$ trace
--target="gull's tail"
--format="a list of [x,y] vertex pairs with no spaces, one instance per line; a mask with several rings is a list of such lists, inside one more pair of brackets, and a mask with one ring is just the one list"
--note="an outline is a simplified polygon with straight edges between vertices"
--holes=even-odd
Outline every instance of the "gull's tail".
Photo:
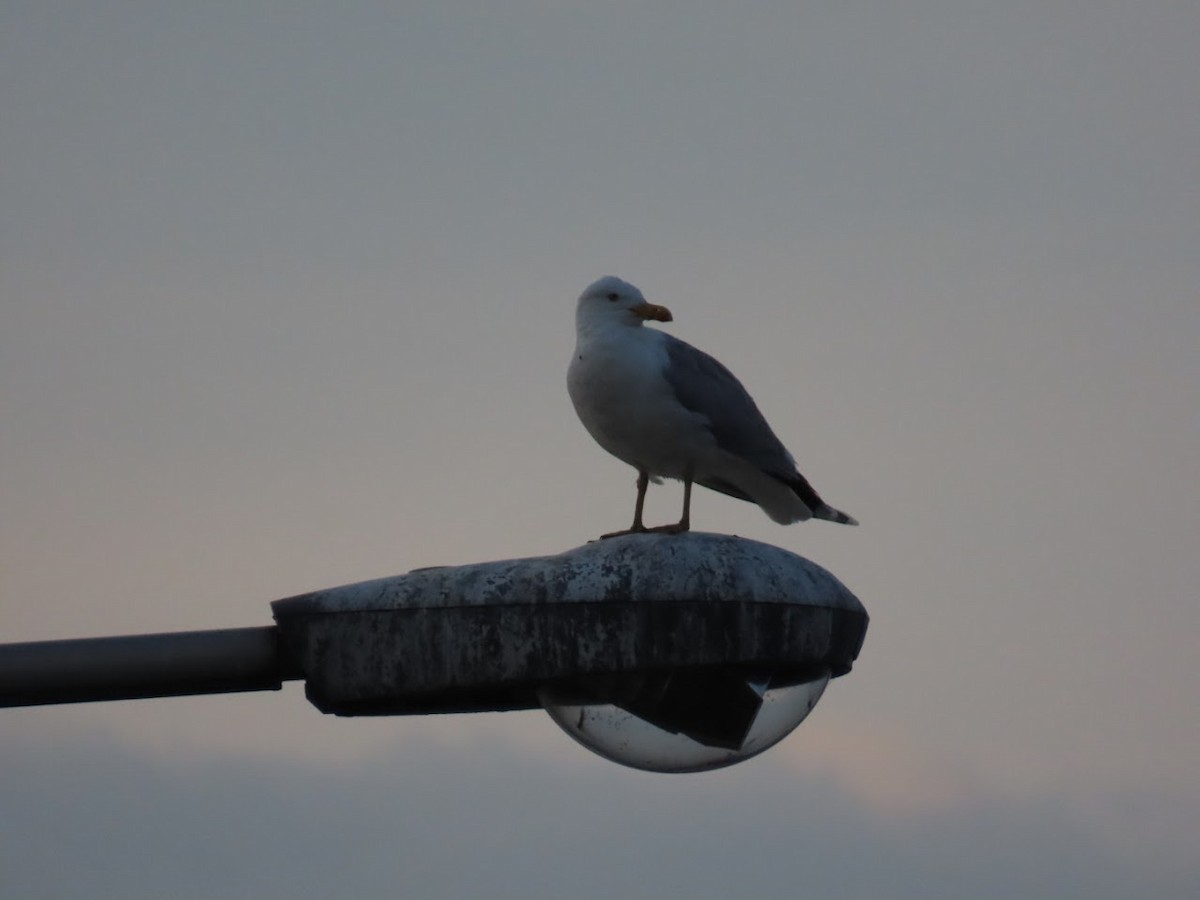
[[851,516],[826,504],[822,504],[822,506],[815,510],[813,514],[815,518],[826,520],[840,524],[855,526],[859,524],[857,520]]
[[803,475],[797,472],[795,478],[787,481],[788,485],[812,512],[812,516],[816,518],[846,525],[859,525],[858,521],[849,515],[828,505],[820,496]]

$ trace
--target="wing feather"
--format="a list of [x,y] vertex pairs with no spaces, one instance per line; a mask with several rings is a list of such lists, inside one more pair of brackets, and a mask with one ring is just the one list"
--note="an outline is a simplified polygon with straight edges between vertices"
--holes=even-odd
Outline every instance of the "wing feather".
[[[771,475],[790,481],[798,476],[794,460],[773,431],[740,381],[723,365],[711,356],[672,336],[663,333],[669,361],[664,374],[678,401],[690,411],[704,418],[720,448],[751,463]],[[716,490],[738,496],[727,484],[710,486]]]

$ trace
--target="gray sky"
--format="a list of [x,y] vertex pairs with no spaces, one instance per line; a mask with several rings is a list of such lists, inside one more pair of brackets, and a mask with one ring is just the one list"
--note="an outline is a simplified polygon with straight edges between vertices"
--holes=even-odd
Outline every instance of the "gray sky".
[[[676,313],[670,331],[723,359],[742,379],[819,490],[864,525],[776,527],[756,508],[704,491],[693,500],[694,527],[774,542],[833,569],[873,616],[862,658],[797,733],[760,760],[717,775],[650,777],[592,759],[539,714],[356,721],[320,717],[300,692],[1,711],[0,886],[25,896],[213,896],[327,896],[332,868],[361,896],[399,885],[418,896],[595,896],[729,893],[906,896],[1128,895],[1193,896],[1200,882],[1194,844],[1200,829],[1199,582],[1200,336],[1200,14],[1193,4],[1089,2],[848,4],[476,4],[5,3],[0,17],[0,632],[7,641],[268,623],[270,599],[423,566],[557,552],[629,522],[634,473],[596,447],[576,420],[563,386],[577,293],[599,274],[620,274]],[[652,488],[648,519],[675,518],[680,489]]]

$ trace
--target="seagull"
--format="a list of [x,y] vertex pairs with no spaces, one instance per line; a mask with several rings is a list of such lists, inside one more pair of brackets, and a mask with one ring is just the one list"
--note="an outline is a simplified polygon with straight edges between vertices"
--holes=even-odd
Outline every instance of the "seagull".
[[[689,531],[691,490],[693,483],[758,505],[774,522],[785,524],[815,518],[856,526],[857,520],[827,504],[798,470],[791,454],[778,439],[739,380],[718,360],[661,330],[643,327],[647,321],[670,322],[674,318],[666,307],[648,303],[637,287],[610,275],[594,282],[581,293],[576,307],[576,346],[567,374],[568,391],[582,424],[601,447],[637,470],[637,495],[632,527],[602,537],[651,532],[673,534]],[[648,482],[660,483],[663,477],[683,481],[683,515],[678,523],[646,528],[642,520]]]

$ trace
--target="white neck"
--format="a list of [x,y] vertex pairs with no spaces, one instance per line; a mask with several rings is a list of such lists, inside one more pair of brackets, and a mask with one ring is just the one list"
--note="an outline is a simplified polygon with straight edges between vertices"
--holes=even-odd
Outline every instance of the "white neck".
[[629,330],[638,330],[643,328],[643,323],[633,316],[589,315],[582,309],[577,308],[576,315],[576,327],[577,339],[582,340],[602,336],[606,334],[617,335],[627,335]]

